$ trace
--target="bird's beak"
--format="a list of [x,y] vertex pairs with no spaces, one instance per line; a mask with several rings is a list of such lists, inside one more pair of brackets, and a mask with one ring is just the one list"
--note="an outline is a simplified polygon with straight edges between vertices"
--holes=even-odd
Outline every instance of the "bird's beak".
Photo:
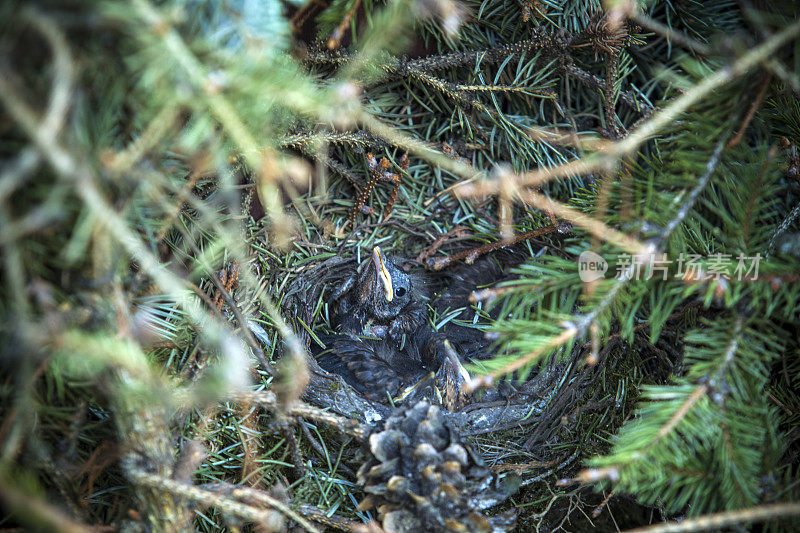
[[465,382],[471,381],[471,377],[467,370],[463,366],[457,353],[448,340],[443,341],[446,354],[446,363],[448,363],[454,368],[455,368],[461,379]]
[[422,378],[414,384],[402,390],[398,396],[392,399],[393,402],[398,403],[403,401],[411,395],[415,391],[421,388],[425,384],[434,379],[435,375],[432,371],[430,373]]
[[373,248],[372,257],[378,278],[382,282],[385,294],[386,300],[391,302],[393,298],[393,288],[391,276],[385,266],[385,257],[380,248],[377,246]]
[[449,341],[445,339],[444,344],[444,358],[437,374],[438,384],[444,388],[440,391],[438,386],[435,389],[440,401],[448,411],[454,411],[460,409],[466,403],[466,395],[463,389],[464,384],[470,381],[470,375],[462,365],[457,353]]

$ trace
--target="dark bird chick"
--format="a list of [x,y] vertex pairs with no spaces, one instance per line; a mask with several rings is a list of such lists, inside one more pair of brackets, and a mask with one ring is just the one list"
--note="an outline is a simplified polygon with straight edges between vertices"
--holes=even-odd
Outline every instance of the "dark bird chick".
[[370,258],[361,264],[357,273],[345,281],[333,294],[333,325],[339,334],[323,338],[328,350],[318,356],[318,362],[324,369],[342,376],[353,388],[371,399],[384,402],[391,398],[397,401],[423,397],[454,411],[468,401],[461,388],[470,378],[461,361],[471,359],[482,359],[490,356],[488,341],[481,330],[453,323],[447,324],[442,331],[433,331],[426,321],[429,306],[435,309],[438,317],[458,315],[462,323],[472,321],[473,312],[468,297],[474,289],[502,278],[507,266],[517,261],[518,254],[506,253],[499,259],[485,258],[472,265],[465,265],[447,272],[413,274],[403,271],[396,262],[384,255],[380,248],[375,247]]
[[388,259],[377,246],[369,258],[360,265],[359,270],[333,294],[333,325],[340,333],[324,339],[329,350],[319,355],[318,362],[325,369],[340,375],[355,389],[371,399],[385,402],[390,398],[398,400],[422,396],[453,409],[463,404],[464,398],[460,387],[470,377],[461,364],[457,353],[444,335],[435,332],[427,325],[428,281],[424,276],[405,273],[394,260]]
[[401,270],[395,263],[386,257],[379,247],[375,247],[369,260],[362,263],[357,274],[346,281],[333,293],[334,307],[334,320],[340,332],[357,335],[363,335],[381,338],[388,337],[396,338],[421,326],[425,322],[427,295],[422,280]]
[[395,402],[417,398],[425,398],[437,404],[442,404],[449,410],[457,410],[467,401],[461,387],[471,378],[460,362],[460,357],[445,336],[425,328],[419,328],[404,346],[400,347],[386,339],[373,339],[344,335],[328,338],[332,348],[319,356],[318,362],[324,369],[342,376],[349,385],[366,397],[375,401],[385,402],[391,399]]

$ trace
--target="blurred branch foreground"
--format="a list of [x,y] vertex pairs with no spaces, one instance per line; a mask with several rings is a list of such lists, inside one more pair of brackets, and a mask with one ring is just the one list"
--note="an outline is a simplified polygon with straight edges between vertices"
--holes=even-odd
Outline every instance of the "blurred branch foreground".
[[[452,531],[662,530],[795,529],[800,519],[800,337],[800,73],[800,23],[796,2],[533,0],[134,1],[8,2],[0,6],[0,241],[2,252],[0,376],[0,530],[133,531],[235,530]],[[433,305],[451,289],[433,288],[420,307],[424,329],[464,362],[471,377],[455,393],[458,405],[357,389],[319,366],[315,355],[336,351],[338,290],[378,248],[416,279],[475,281],[467,303],[450,308]],[[468,359],[449,344],[459,330],[478,336],[490,357]]]

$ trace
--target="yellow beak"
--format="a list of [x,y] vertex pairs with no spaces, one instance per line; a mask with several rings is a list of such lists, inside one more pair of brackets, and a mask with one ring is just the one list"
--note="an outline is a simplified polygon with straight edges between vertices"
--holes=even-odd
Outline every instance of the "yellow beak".
[[465,382],[471,381],[471,376],[461,363],[457,353],[451,344],[449,340],[445,340],[444,345],[447,356],[447,358],[451,364],[455,367],[461,378]]
[[377,246],[373,248],[372,257],[376,270],[377,275],[383,284],[386,300],[390,302],[393,300],[393,286],[391,277],[385,265],[385,257],[379,247]]

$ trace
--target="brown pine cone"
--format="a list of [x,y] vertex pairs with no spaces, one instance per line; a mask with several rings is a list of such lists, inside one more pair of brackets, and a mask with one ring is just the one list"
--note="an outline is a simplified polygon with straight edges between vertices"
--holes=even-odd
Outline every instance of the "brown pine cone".
[[480,511],[498,503],[510,495],[510,491],[498,488],[498,481],[474,450],[460,440],[457,431],[446,422],[439,409],[423,400],[410,407],[399,408],[369,438],[369,458],[359,470],[358,479],[367,495],[358,508],[365,510],[375,507],[385,531],[403,533],[434,531],[451,531],[502,532],[513,527],[515,520],[514,511],[495,516],[484,516]]

